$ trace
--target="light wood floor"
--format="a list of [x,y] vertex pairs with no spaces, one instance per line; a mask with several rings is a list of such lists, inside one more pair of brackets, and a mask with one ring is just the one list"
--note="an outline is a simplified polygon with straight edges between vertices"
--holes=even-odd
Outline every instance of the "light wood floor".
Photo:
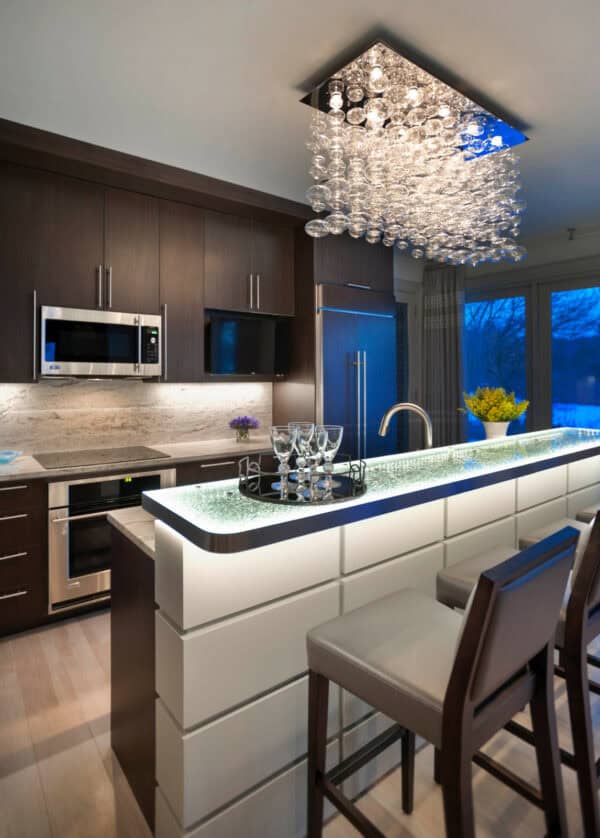
[[[0,641],[0,837],[10,838],[149,838],[149,831],[110,748],[109,715],[110,620],[107,611]],[[408,817],[401,812],[399,772],[393,772],[361,799],[360,806],[389,838],[435,838],[444,835],[441,792],[432,779],[432,750],[430,746],[418,755],[414,814]],[[544,834],[542,814],[482,771],[473,769],[478,838],[537,837]],[[503,733],[491,742],[487,750],[531,781],[538,782],[532,749]],[[577,789],[573,772],[563,768],[571,836],[581,836]],[[562,743],[570,747],[564,685],[557,681],[557,702]],[[326,838],[350,838],[359,834],[339,816],[325,828]],[[600,735],[600,702],[594,704],[596,727]]]

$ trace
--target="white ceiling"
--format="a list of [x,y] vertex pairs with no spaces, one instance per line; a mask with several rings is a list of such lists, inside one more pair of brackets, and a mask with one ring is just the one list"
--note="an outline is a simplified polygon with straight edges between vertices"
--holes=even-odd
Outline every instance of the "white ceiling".
[[600,221],[600,3],[596,0],[452,0],[378,0],[189,0],[0,0],[0,116],[301,201],[308,184],[305,139],[310,110],[299,102],[306,79],[318,77],[334,57],[380,27],[474,87],[526,123],[530,141],[521,150],[525,196],[529,204],[525,232],[533,234]]

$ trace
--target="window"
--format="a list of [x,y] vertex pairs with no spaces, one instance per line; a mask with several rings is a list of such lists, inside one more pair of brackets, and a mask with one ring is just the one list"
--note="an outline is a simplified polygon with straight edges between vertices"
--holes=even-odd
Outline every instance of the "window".
[[565,290],[550,291],[551,305],[551,355],[552,425],[594,428],[600,428],[600,287],[584,287]]
[[[463,348],[464,368],[464,384],[466,392],[472,392],[479,386],[503,387],[508,391],[514,391],[518,400],[527,398],[526,373],[526,330],[527,318],[526,299],[524,295],[472,299],[465,303]],[[484,428],[480,421],[468,414],[467,421],[467,439],[470,441],[485,438]],[[510,424],[509,433],[524,433],[526,416]]]

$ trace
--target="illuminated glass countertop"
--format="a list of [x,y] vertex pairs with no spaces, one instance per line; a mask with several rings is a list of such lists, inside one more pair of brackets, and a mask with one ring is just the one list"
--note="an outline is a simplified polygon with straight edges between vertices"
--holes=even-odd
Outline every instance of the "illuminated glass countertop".
[[509,479],[556,465],[600,453],[600,430],[562,428],[552,430],[371,459],[367,459],[367,492],[359,498],[331,504],[311,505],[304,503],[280,506],[246,498],[239,494],[237,479],[144,492],[143,506],[154,515],[203,548],[217,552],[233,552],[336,526]]

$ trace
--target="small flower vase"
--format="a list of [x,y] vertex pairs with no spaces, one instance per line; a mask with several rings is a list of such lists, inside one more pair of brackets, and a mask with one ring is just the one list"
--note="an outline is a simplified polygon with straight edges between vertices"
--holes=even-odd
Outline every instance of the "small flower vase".
[[510,422],[489,422],[483,421],[482,423],[484,427],[487,439],[492,439],[506,436]]
[[250,437],[250,433],[249,428],[236,428],[236,443],[243,443],[248,441]]

